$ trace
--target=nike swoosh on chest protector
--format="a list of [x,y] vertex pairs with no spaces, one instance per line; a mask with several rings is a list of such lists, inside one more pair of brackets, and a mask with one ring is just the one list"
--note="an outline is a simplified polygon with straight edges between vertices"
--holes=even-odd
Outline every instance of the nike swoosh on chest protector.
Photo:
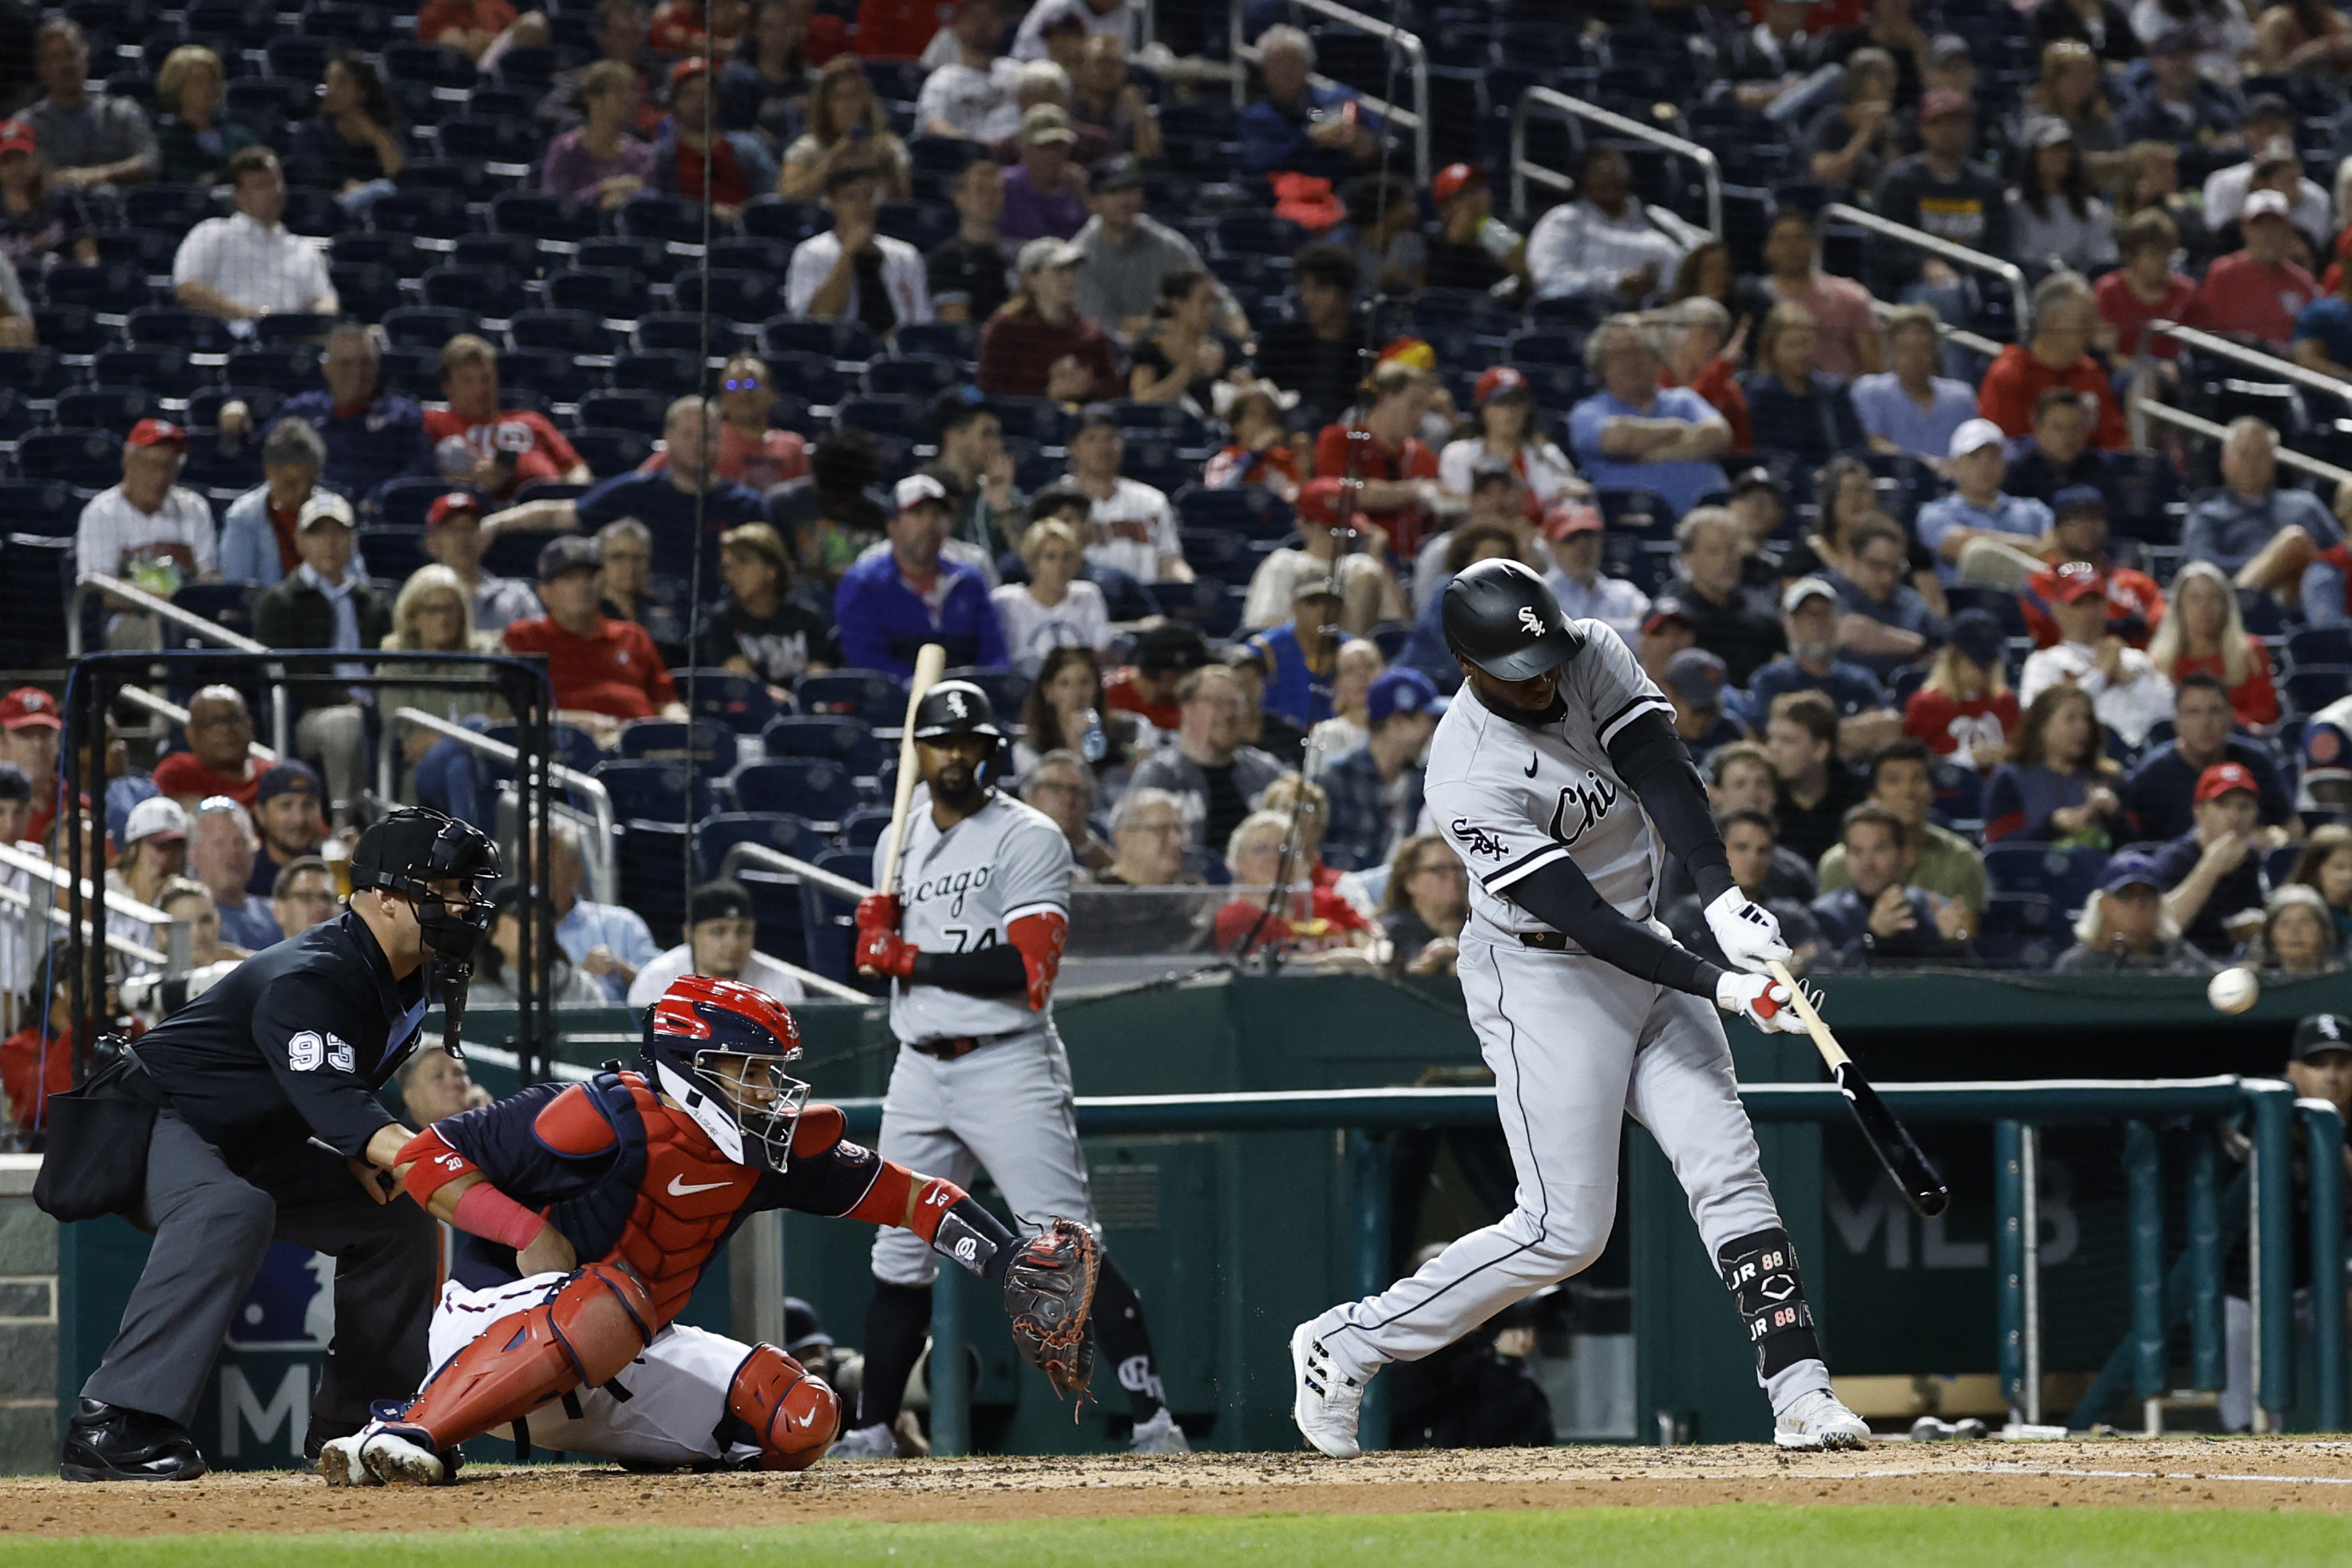
[[690,1184],[683,1184],[681,1176],[672,1175],[667,1190],[671,1196],[681,1196],[728,1187],[733,1184],[727,1182]]

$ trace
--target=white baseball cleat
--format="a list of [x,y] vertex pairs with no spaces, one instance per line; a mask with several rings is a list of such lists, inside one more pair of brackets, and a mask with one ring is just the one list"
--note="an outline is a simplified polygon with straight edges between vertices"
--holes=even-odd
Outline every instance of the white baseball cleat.
[[380,1429],[362,1434],[359,1442],[359,1457],[370,1474],[380,1483],[388,1486],[435,1486],[446,1484],[453,1479],[451,1469],[440,1455],[400,1432]]
[[1775,1416],[1775,1443],[1780,1448],[1813,1450],[1858,1449],[1867,1447],[1871,1435],[1868,1424],[1846,1407],[1828,1390],[1814,1390],[1801,1395]]
[[378,1486],[383,1484],[364,1465],[360,1453],[364,1433],[326,1440],[314,1465],[316,1471],[328,1486]]
[[1192,1453],[1187,1436],[1164,1406],[1149,1421],[1139,1425],[1133,1429],[1129,1447],[1134,1454],[1146,1456],[1183,1455]]
[[1316,1336],[1312,1322],[1297,1326],[1289,1341],[1294,1368],[1294,1421],[1311,1445],[1325,1455],[1338,1459],[1360,1457],[1358,1426],[1364,1384],[1340,1374],[1330,1354]]
[[829,1460],[891,1459],[899,1457],[897,1439],[888,1424],[877,1424],[845,1432],[831,1446],[824,1457]]

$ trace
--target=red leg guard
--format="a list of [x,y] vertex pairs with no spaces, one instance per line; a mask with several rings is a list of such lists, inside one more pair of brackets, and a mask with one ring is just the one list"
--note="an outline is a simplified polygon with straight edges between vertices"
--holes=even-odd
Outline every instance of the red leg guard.
[[761,1469],[793,1471],[803,1470],[821,1458],[839,1431],[841,1410],[838,1396],[828,1384],[773,1345],[757,1343],[734,1373],[727,1395],[729,1412],[751,1429],[752,1440],[762,1448]]
[[436,1453],[511,1422],[583,1384],[593,1387],[610,1381],[642,1352],[653,1336],[653,1309],[644,1288],[629,1269],[595,1263],[578,1271],[543,1303],[495,1324],[456,1354],[430,1379],[395,1426],[424,1432]]

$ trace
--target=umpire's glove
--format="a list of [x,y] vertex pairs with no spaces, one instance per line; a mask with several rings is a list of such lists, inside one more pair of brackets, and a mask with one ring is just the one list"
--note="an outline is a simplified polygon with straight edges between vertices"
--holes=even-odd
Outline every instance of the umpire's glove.
[[1735,887],[1722,893],[1704,910],[1709,930],[1732,967],[1756,974],[1764,973],[1769,963],[1789,961],[1792,952],[1781,935],[1777,918]]

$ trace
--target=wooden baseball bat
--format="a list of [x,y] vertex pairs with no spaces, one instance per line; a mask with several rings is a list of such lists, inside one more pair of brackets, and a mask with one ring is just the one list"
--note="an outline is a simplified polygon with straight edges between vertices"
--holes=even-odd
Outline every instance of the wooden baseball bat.
[[926,644],[919,649],[909,686],[909,694],[900,742],[892,816],[888,826],[885,857],[877,891],[895,894],[913,791],[919,779],[914,740],[918,708],[929,689],[940,679],[945,668],[946,651],[941,645]]
[[1949,1189],[1911,1135],[1843,1048],[1805,993],[1782,963],[1775,962],[1767,964],[1772,979],[1789,992],[1794,1007],[1875,1154],[1917,1213],[1929,1218],[1941,1214],[1949,1206]]

